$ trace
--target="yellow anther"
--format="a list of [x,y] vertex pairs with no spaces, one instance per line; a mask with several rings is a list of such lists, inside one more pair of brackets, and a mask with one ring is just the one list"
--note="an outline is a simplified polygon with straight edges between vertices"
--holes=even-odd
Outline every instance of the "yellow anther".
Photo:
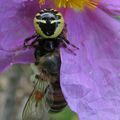
[[[85,6],[86,7],[90,9],[95,9],[98,5],[100,1],[101,0],[52,0],[58,8],[62,8],[60,7],[67,8],[71,8],[75,9],[84,10]],[[44,4],[45,2],[45,0],[40,0],[40,4]]]
[[90,9],[95,9],[99,3],[99,0],[53,0],[56,6],[60,8],[61,7],[67,8],[67,7],[75,9],[79,9],[82,10],[86,7]]
[[39,0],[40,5],[43,5],[45,2],[45,0]]

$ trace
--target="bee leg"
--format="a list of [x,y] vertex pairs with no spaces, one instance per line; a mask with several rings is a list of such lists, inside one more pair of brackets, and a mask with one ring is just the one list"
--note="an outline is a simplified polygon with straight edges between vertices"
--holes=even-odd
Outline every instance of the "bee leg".
[[35,86],[35,84],[38,80],[40,76],[40,73],[35,64],[31,64],[31,67],[33,71],[33,76],[32,74],[30,81],[31,79],[31,81]]
[[[36,74],[34,74],[30,77],[30,81],[34,84],[32,85],[36,85],[36,84],[39,79],[40,75]],[[39,76],[39,77],[38,78],[38,76]]]

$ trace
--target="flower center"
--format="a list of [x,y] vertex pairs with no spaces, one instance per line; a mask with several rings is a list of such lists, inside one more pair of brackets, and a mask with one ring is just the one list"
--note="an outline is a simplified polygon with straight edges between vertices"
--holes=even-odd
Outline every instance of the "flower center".
[[44,4],[45,2],[45,0],[39,0],[40,5]]
[[[58,8],[65,7],[63,8],[68,8],[69,7],[70,8],[84,10],[85,6],[86,7],[92,10],[96,8],[99,3],[100,0],[53,0],[53,1]],[[40,2],[42,5],[45,1],[46,0],[40,0]]]

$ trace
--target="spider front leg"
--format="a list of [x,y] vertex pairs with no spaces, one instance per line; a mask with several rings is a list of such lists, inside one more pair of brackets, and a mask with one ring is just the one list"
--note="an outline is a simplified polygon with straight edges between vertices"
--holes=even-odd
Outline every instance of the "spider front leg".
[[[76,53],[74,53],[74,51],[69,46],[72,46],[74,48],[78,50],[79,48],[73,44],[71,43],[66,39],[66,35],[64,31],[63,32],[58,38],[60,40],[65,49],[66,48],[69,52],[71,52],[72,54],[76,55]],[[68,45],[69,45],[69,46]]]
[[30,43],[32,44],[25,44],[24,47],[27,48],[35,48],[38,44],[38,39],[37,38],[32,42]]
[[69,45],[78,50],[79,48],[73,44],[68,41],[67,39],[63,39],[63,41],[67,43]]
[[63,41],[62,41],[64,48],[65,48],[74,55],[76,56],[76,52],[75,54],[74,51],[72,49],[68,48],[67,44]]
[[[37,46],[35,45],[39,42],[37,41],[42,38],[39,34],[38,36],[36,33],[34,34],[30,37],[25,39],[24,42],[24,47],[27,48],[33,47],[33,48]],[[31,43],[27,43],[30,41],[32,40],[32,42]]]
[[33,35],[29,37],[24,40],[24,47],[26,47],[28,42],[33,39],[36,38],[37,38],[38,35],[35,33]]
[[61,34],[59,37],[59,39],[60,39],[65,43],[63,44],[69,45],[76,49],[80,49],[78,47],[73,44],[69,42],[70,41],[66,39],[67,37],[67,25],[66,23]]

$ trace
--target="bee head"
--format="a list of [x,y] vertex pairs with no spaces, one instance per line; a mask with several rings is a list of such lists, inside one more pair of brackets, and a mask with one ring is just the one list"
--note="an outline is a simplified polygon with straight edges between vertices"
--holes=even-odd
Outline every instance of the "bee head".
[[36,15],[34,19],[34,23],[35,29],[37,33],[38,34],[42,36],[44,38],[57,38],[55,37],[59,36],[63,29],[64,25],[64,20],[62,14],[57,11],[53,9],[46,9],[42,10],[38,13]]

